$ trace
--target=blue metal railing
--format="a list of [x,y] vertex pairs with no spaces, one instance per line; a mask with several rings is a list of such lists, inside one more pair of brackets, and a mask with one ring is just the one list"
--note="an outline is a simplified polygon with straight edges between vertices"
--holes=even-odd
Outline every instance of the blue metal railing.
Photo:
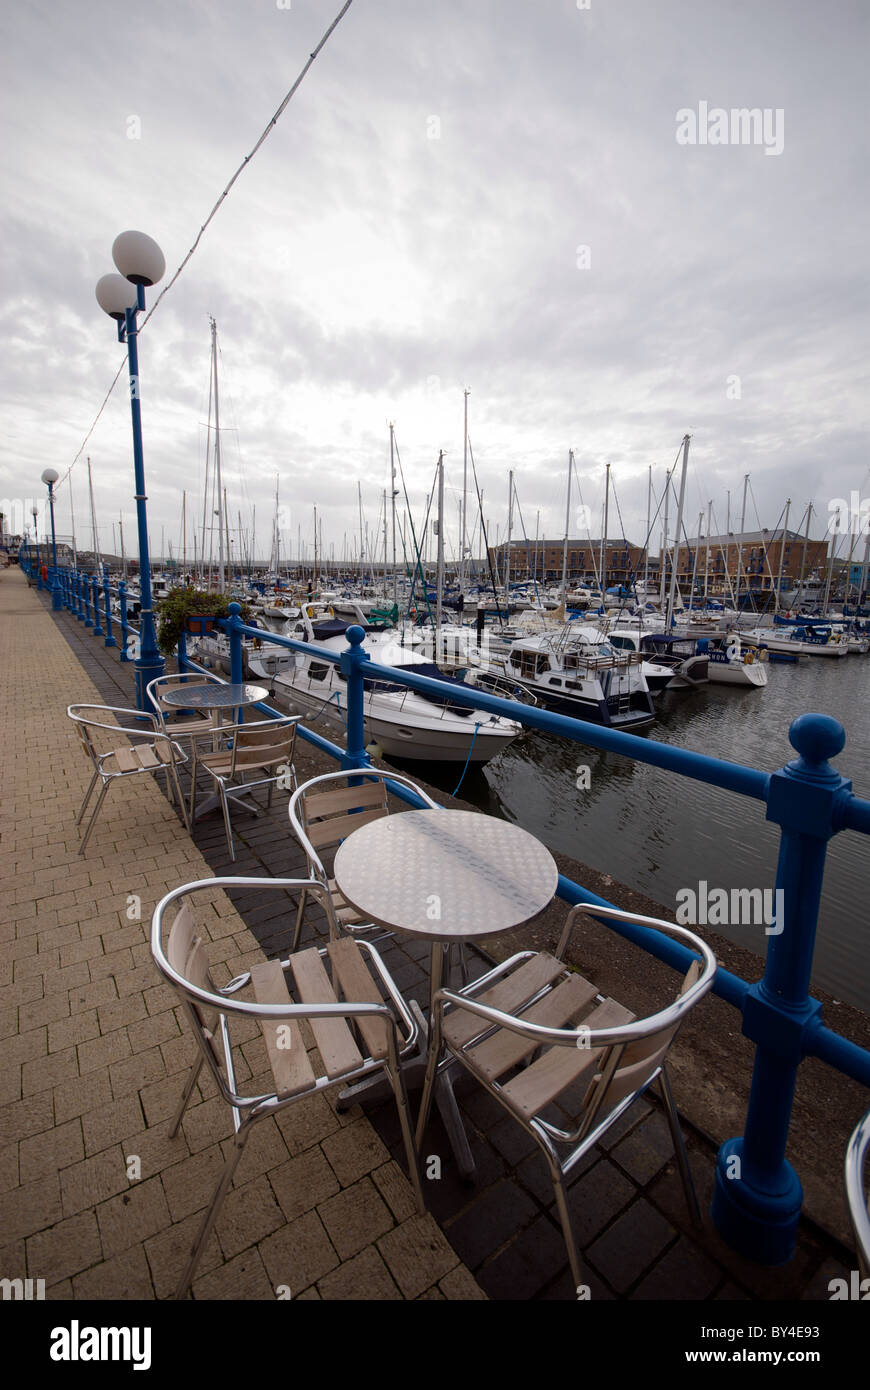
[[[830,763],[845,747],[844,730],[832,717],[808,713],[793,721],[788,736],[799,757],[772,774],[503,699],[475,688],[449,684],[369,661],[362,645],[365,633],[357,626],[347,631],[349,647],[341,653],[269,633],[268,643],[339,665],[347,683],[347,742],[344,748],[300,726],[299,735],[349,768],[370,766],[364,743],[364,679],[377,678],[512,719],[525,725],[722,788],[764,804],[766,818],[780,826],[780,846],[775,887],[782,892],[783,909],[776,921],[784,930],[769,936],[764,976],[753,984],[720,968],[713,991],[742,1013],[742,1032],[755,1043],[753,1074],[743,1136],[727,1140],[719,1149],[712,1212],[715,1224],[728,1243],[748,1257],[765,1264],[785,1263],[793,1252],[802,1199],[800,1180],[785,1156],[797,1070],[804,1058],[816,1057],[864,1085],[870,1086],[870,1053],[822,1024],[820,1003],[808,995],[828,839],[846,829],[870,835],[870,802],[854,796],[850,784]],[[687,949],[649,929],[608,921],[606,925],[683,972],[693,958]],[[243,682],[243,637],[263,638],[262,631],[242,623],[238,604],[230,604],[230,618],[217,624],[229,637],[231,682]],[[584,902],[610,907],[615,905],[560,874],[557,896],[568,903]],[[184,641],[179,644],[179,669],[200,669],[187,657]],[[278,713],[264,702],[255,707],[268,716]],[[406,801],[415,802],[414,794],[396,788]],[[129,624],[123,624],[125,650]]]

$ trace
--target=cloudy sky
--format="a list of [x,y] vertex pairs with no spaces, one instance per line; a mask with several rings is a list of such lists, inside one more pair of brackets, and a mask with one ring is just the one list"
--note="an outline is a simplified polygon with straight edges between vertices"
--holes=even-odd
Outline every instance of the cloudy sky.
[[[311,549],[316,504],[327,554],[359,554],[358,482],[371,534],[389,481],[389,421],[394,425],[418,528],[440,449],[445,450],[447,553],[456,552],[463,452],[463,389],[469,389],[469,432],[492,537],[505,530],[508,470],[513,469],[526,532],[563,533],[568,448],[575,449],[581,499],[599,516],[606,462],[613,467],[609,533],[644,541],[649,464],[658,495],[685,433],[692,435],[686,509],[691,531],[712,498],[715,530],[725,531],[728,490],[736,526],[745,473],[751,480],[746,529],[777,524],[787,495],[795,528],[812,498],[824,530],[830,497],[870,493],[867,440],[867,7],[858,0],[735,0],[588,0],[355,0],[279,122],[238,182],[139,339],[146,474],[153,549],[180,549],[182,495],[201,528],[208,416],[210,314],[219,324],[223,464],[235,554],[256,523],[258,553],[267,551],[279,475],[283,554]],[[3,252],[0,498],[38,496],[44,466],[71,476],[80,543],[88,532],[86,456],[90,455],[103,549],[122,513],[129,545],[135,530],[130,415],[123,377],[82,448],[124,352],[93,296],[118,231],[138,227],[161,243],[171,277],[220,193],[283,99],[342,0],[154,0],[146,6],[32,0],[2,9]],[[757,143],[713,143],[723,130],[715,109],[767,111]],[[70,534],[70,482],[59,485],[58,532]],[[694,124],[698,144],[677,139]]]

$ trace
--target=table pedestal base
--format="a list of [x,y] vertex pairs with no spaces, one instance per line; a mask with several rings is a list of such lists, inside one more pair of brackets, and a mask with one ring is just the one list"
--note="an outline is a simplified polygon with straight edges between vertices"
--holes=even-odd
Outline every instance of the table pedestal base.
[[[448,1068],[439,1074],[435,1084],[435,1101],[442,1119],[461,1177],[467,1182],[474,1182],[476,1168],[453,1090],[453,1079]],[[416,1001],[410,1001],[409,1006],[416,1018],[421,1031],[418,1054],[403,1064],[403,1074],[408,1090],[421,1089],[424,1083],[428,1050],[428,1023]],[[337,1101],[337,1108],[342,1112],[357,1102],[393,1099],[393,1093],[389,1082],[378,1078],[356,1084],[340,1092]]]

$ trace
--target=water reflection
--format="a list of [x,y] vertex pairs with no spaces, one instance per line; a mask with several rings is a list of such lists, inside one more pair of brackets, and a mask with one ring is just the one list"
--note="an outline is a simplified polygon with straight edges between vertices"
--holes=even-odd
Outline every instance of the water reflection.
[[[531,730],[485,768],[469,768],[459,794],[485,811],[518,822],[550,846],[647,894],[673,915],[678,889],[706,880],[710,888],[773,888],[779,847],[779,830],[765,819],[764,804],[606,752]],[[870,797],[870,722],[865,711],[870,678],[870,657],[850,656],[842,663],[812,658],[796,666],[770,665],[768,688],[758,691],[712,686],[688,692],[665,692],[657,702],[657,722],[646,734],[651,739],[774,772],[796,756],[787,738],[791,721],[808,710],[830,714],[844,725],[848,742],[836,765],[859,796]],[[870,895],[870,847],[867,837],[844,831],[829,846],[815,961],[815,979],[838,997],[870,1010],[870,960],[865,943],[864,913],[855,910]],[[768,943],[762,926],[720,929],[734,941],[763,954]],[[460,776],[455,766],[439,770],[429,763],[416,767],[419,775],[452,793]],[[584,763],[591,770],[588,790],[577,788],[577,767]]]

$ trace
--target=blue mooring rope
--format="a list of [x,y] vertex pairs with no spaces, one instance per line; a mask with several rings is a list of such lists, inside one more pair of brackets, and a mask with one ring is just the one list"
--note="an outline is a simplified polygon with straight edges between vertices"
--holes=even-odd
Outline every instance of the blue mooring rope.
[[464,766],[462,774],[457,785],[452,795],[455,799],[465,777],[476,740],[478,730],[482,726],[477,722],[474,727],[474,735],[469,749],[469,753]]

